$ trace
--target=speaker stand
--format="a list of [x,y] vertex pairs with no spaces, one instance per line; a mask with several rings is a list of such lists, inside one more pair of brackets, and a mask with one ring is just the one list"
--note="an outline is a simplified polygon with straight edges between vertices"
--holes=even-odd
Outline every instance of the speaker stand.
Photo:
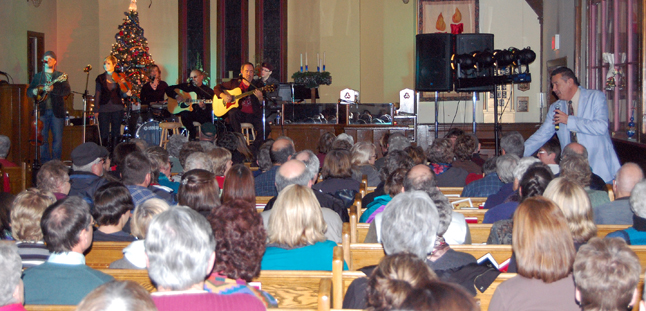
[[472,103],[473,107],[472,118],[472,132],[475,136],[476,132],[476,110],[477,92],[474,91],[472,95]]
[[439,124],[438,120],[439,114],[439,109],[438,105],[439,97],[439,93],[437,90],[435,93],[435,131],[435,136],[436,140],[438,138]]
[[498,100],[497,85],[494,84],[494,128],[495,150],[495,156],[499,156],[500,154],[499,149],[500,151],[500,145],[499,136],[501,131],[501,127],[499,123],[498,106]]

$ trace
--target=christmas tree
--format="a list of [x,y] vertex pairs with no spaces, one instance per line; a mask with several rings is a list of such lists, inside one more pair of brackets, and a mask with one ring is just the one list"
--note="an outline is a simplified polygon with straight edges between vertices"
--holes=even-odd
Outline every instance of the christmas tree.
[[115,34],[116,43],[112,45],[112,49],[111,53],[117,60],[116,70],[125,74],[127,79],[132,83],[133,94],[138,95],[142,87],[147,81],[146,71],[147,67],[155,63],[149,53],[147,38],[144,37],[144,30],[139,24],[138,14],[136,4],[136,0],[131,0],[129,11],[124,13],[125,17],[121,25],[118,26],[119,31]]

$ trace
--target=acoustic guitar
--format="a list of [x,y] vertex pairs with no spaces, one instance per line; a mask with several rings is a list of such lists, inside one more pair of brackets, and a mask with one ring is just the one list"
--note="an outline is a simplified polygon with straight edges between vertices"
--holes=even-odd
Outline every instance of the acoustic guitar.
[[36,98],[35,96],[36,103],[39,103],[46,100],[49,94],[49,92],[44,90],[47,88],[51,86],[55,83],[66,81],[68,77],[66,73],[64,73],[52,81],[51,81],[37,87],[38,92],[37,93]]
[[[229,95],[233,97],[232,102],[228,103],[225,103],[224,100],[219,98],[215,95],[213,102],[213,112],[215,116],[220,117],[224,116],[228,111],[234,108],[238,108],[240,100],[253,94],[256,89],[242,93],[242,90],[239,88],[234,88],[234,89],[226,91]],[[256,90],[259,90],[269,92],[274,92],[274,85],[267,85]]]
[[169,97],[167,101],[168,102],[167,107],[168,111],[173,114],[177,114],[183,111],[193,111],[193,105],[202,102],[206,104],[210,104],[214,101],[205,99],[198,99],[196,92],[183,92],[184,99],[179,100]]

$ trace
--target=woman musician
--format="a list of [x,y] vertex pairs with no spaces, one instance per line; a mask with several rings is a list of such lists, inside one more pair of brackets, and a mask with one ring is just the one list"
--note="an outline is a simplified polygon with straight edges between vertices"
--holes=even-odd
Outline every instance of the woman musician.
[[148,109],[149,115],[145,118],[142,116],[144,120],[152,117],[151,112],[154,115],[160,114],[164,118],[171,116],[165,108],[159,111],[150,106],[151,103],[162,102],[165,100],[165,93],[168,86],[166,82],[161,80],[161,69],[156,65],[151,65],[148,69],[148,76],[150,80],[142,88],[140,94],[142,109]]
[[122,98],[132,96],[132,90],[123,91],[119,84],[119,75],[114,72],[117,60],[114,56],[110,55],[104,59],[104,65],[105,72],[97,76],[96,80],[96,87],[94,111],[95,117],[99,122],[99,126],[102,145],[111,150],[118,144],[118,138],[120,134],[121,123],[123,118],[124,108]]

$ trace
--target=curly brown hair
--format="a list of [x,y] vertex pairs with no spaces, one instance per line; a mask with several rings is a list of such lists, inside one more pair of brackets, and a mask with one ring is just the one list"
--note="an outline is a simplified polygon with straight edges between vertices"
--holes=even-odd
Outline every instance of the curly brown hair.
[[335,149],[328,152],[325,158],[322,169],[321,174],[323,179],[334,178],[349,178],[352,176],[352,172],[349,152],[345,150],[337,150]]
[[249,282],[259,274],[261,261],[265,250],[266,234],[261,216],[255,210],[248,208],[247,201],[235,199],[227,202],[219,208],[212,211],[208,218],[211,225],[216,242],[216,259],[213,271],[232,279],[243,279]]
[[410,156],[413,161],[414,165],[422,164],[426,164],[427,160],[425,153],[422,147],[418,146],[409,146],[404,149],[405,152]]
[[560,161],[560,176],[570,179],[584,188],[590,185],[590,179],[592,174],[589,163],[587,158],[579,155],[570,155]]
[[337,136],[335,134],[330,132],[326,132],[321,135],[319,139],[317,148],[319,152],[325,154],[331,150],[332,148],[332,144]]
[[460,160],[465,161],[471,160],[473,154],[477,148],[477,144],[475,139],[472,135],[464,134],[457,137],[454,148],[454,152],[456,157]]
[[403,184],[409,169],[405,168],[399,168],[391,173],[386,180],[384,187],[384,191],[392,197],[393,197],[402,192]]
[[439,138],[434,140],[428,151],[427,156],[429,161],[433,163],[440,164],[440,163],[447,164],[452,163],[454,155],[453,148],[450,140],[446,138]]

